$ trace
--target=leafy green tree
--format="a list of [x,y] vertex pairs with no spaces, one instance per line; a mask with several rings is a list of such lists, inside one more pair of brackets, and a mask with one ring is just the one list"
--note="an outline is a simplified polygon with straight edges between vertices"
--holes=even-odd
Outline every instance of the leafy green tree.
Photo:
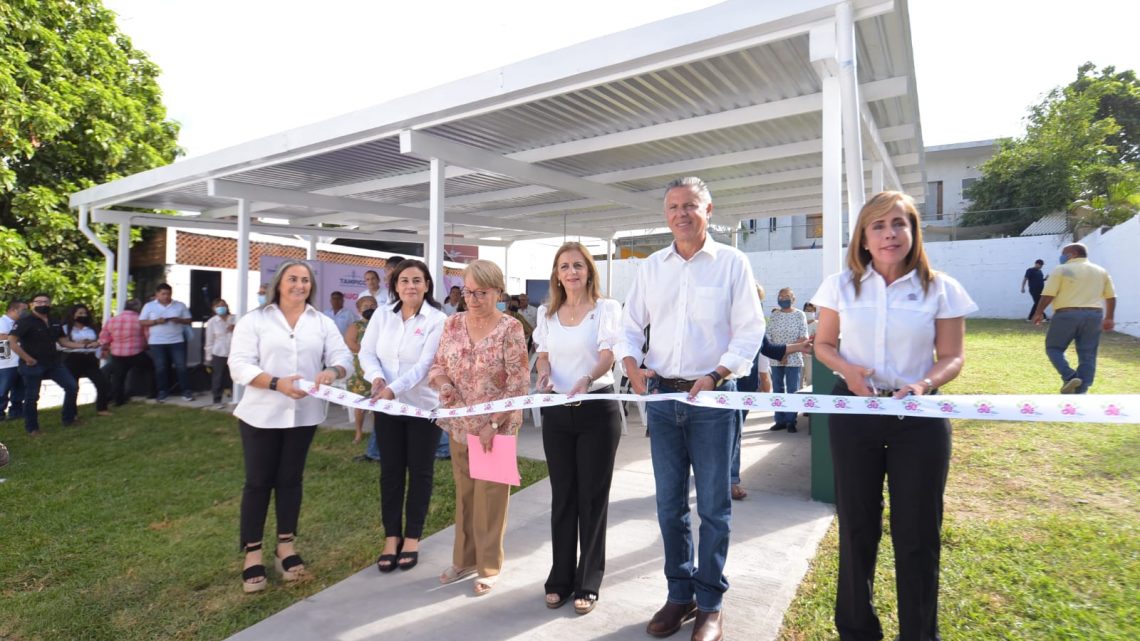
[[[167,120],[157,79],[160,70],[118,30],[114,13],[103,7],[99,0],[0,0],[0,266],[0,291],[5,297],[42,290],[52,293],[60,304],[81,301],[98,306],[102,293],[103,257],[77,229],[76,216],[68,207],[68,196],[75,191],[174,161],[179,152],[177,145],[178,123]],[[114,232],[99,232],[114,247]]]
[[1083,211],[1105,211],[1108,203],[1112,201],[1111,215],[1098,217],[1098,224],[1113,224],[1127,218],[1127,210],[1118,205],[1132,201],[1125,193],[1140,181],[1140,85],[1133,71],[1116,72],[1114,67],[1106,67],[1098,73],[1094,64],[1087,63],[1078,69],[1077,79],[1068,85],[1054,89],[1041,103],[1030,109],[1026,134],[1022,138],[1000,140],[998,152],[981,167],[982,177],[967,190],[966,195],[972,201],[962,219],[965,225],[982,225],[1014,222],[1026,225],[1046,214],[1081,207]]

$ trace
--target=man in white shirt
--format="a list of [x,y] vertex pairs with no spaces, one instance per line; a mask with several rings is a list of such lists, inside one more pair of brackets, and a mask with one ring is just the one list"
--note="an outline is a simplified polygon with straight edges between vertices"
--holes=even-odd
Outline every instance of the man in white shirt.
[[339,291],[335,291],[330,294],[330,308],[324,310],[324,314],[333,320],[342,336],[347,332],[348,328],[355,321],[355,315],[348,309],[344,307],[344,294]]
[[529,305],[528,295],[525,293],[518,294],[519,306],[519,313],[530,323],[531,327],[537,327],[537,309]]
[[172,299],[172,289],[169,284],[161,283],[156,288],[155,299],[145,304],[139,316],[139,324],[144,328],[149,328],[148,339],[149,352],[155,366],[158,391],[157,396],[158,402],[164,402],[169,393],[168,366],[173,365],[184,401],[193,401],[186,362],[187,356],[187,346],[183,329],[192,323],[191,315],[185,304]]
[[[707,185],[697,177],[672,180],[666,188],[664,211],[675,242],[643,261],[626,302],[623,318],[623,340],[615,348],[635,393],[684,392],[693,397],[705,390],[735,391],[733,377],[747,374],[763,340],[765,324],[749,262],[739,250],[717,243],[706,233],[713,208]],[[728,582],[723,573],[728,550],[731,513],[730,466],[738,412],[719,408],[699,408],[676,401],[648,402],[647,409],[659,525],[665,550],[665,573],[668,585],[668,602],[655,614],[646,629],[651,636],[664,637],[675,633],[687,619],[696,616],[692,641],[718,641],[723,638],[721,607]],[[695,557],[688,499],[690,467],[696,482],[700,535]],[[639,369],[645,327],[652,325],[643,369]]]
[[366,288],[358,295],[358,299],[364,296],[371,296],[376,299],[378,306],[383,306],[388,300],[388,293],[387,288],[381,286],[381,279],[379,273],[374,270],[369,270],[365,272],[364,277]]
[[6,313],[0,317],[0,420],[10,419],[15,420],[22,420],[23,416],[24,394],[23,382],[17,368],[19,361],[18,355],[11,349],[9,335],[16,321],[27,309],[27,304],[20,300],[14,300],[8,303]]

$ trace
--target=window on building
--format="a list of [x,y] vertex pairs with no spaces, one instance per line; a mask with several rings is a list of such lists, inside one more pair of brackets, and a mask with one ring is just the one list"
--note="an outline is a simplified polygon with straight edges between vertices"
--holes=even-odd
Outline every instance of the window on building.
[[777,219],[774,217],[770,217],[768,223],[768,229],[769,233],[775,233],[778,228],[777,223]]
[[757,228],[757,223],[756,219],[751,219],[747,221],[747,229],[751,232],[755,232]]
[[806,237],[810,239],[822,238],[822,214],[806,215]]
[[943,181],[933,181],[927,183],[926,206],[926,216],[928,219],[943,220]]
[[977,182],[978,178],[966,178],[962,180],[961,186],[963,198],[966,198],[966,191]]

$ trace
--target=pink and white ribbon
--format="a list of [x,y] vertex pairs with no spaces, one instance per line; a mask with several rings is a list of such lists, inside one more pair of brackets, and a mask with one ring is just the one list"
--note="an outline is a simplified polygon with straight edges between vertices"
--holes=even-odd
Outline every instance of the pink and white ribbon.
[[702,392],[691,402],[685,393],[643,395],[614,393],[580,395],[572,397],[562,394],[535,394],[504,399],[465,407],[425,409],[397,401],[374,400],[337,388],[302,380],[301,385],[310,395],[339,405],[396,415],[436,419],[455,418],[605,399],[639,402],[677,401],[699,407],[713,407],[736,410],[930,417],[983,420],[1088,423],[1140,423],[1140,395],[952,395],[910,396],[902,399],[811,394],[778,394],[716,391]]

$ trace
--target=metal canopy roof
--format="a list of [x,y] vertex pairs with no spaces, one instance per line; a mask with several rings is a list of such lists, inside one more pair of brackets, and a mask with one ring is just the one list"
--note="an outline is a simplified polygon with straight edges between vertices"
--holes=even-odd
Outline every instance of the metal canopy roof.
[[[709,8],[607,36],[377,106],[131,176],[73,194],[71,206],[94,210],[94,221],[151,224],[155,217],[101,211],[117,207],[168,209],[194,213],[177,218],[179,227],[236,225],[239,198],[262,223],[279,222],[282,234],[384,238],[427,243],[429,222],[429,159],[445,161],[444,201],[447,242],[481,245],[570,234],[606,239],[621,231],[662,226],[661,187],[672,177],[697,174],[710,183],[716,205],[714,223],[734,225],[740,219],[820,212],[821,208],[823,73],[811,59],[811,30],[835,22],[835,0],[731,0]],[[886,188],[903,188],[921,201],[924,189],[922,144],[906,0],[854,0],[856,56],[864,157],[882,163]]]

